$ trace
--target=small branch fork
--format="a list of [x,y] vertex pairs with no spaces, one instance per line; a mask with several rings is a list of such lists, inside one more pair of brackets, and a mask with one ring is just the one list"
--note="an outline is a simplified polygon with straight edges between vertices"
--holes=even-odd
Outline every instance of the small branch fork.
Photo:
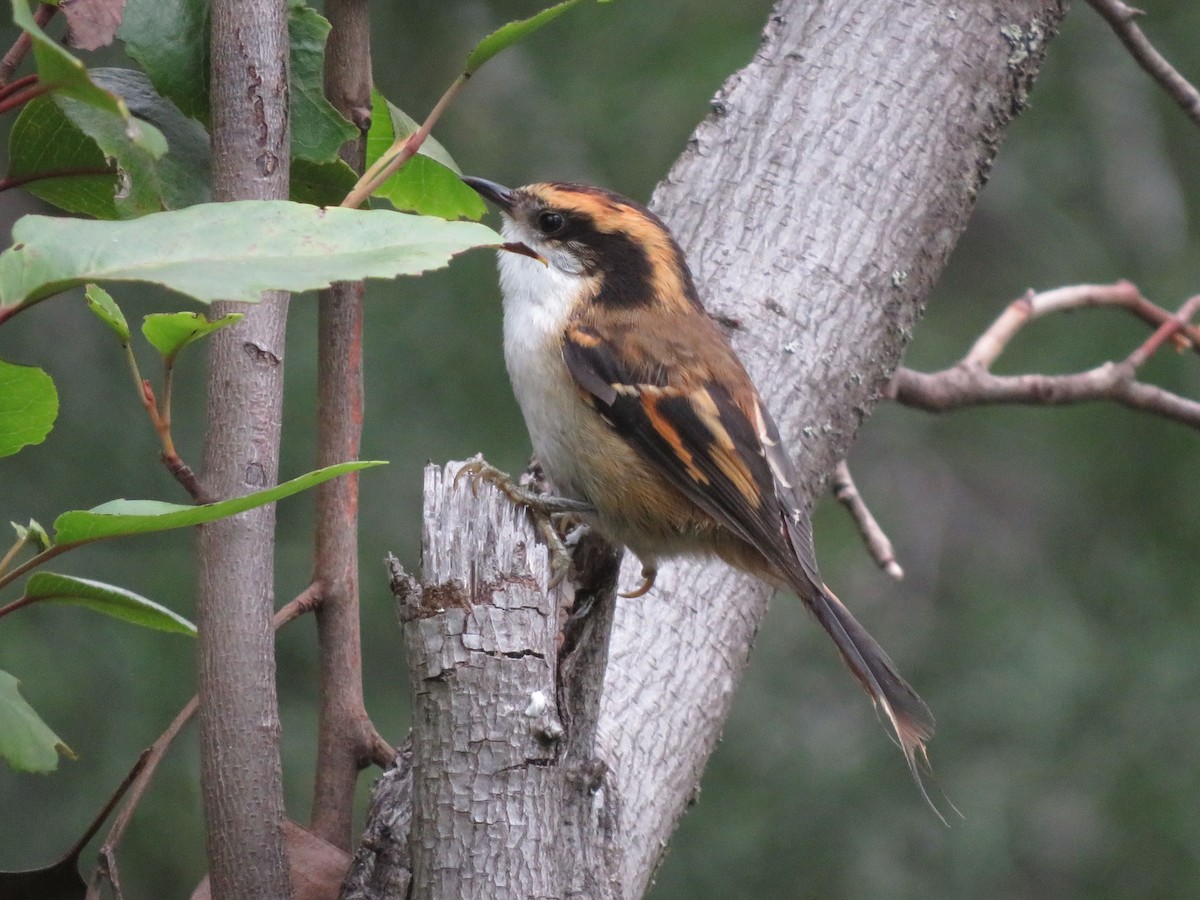
[[1145,13],[1141,10],[1131,7],[1120,0],[1087,0],[1097,13],[1106,20],[1124,45],[1140,66],[1157,81],[1178,104],[1195,124],[1200,125],[1200,91],[1186,79],[1156,50],[1136,23],[1136,18]]
[[[124,804],[98,851],[98,864],[89,881],[86,900],[99,900],[103,883],[107,880],[120,897],[116,850],[151,779],[173,741],[195,713],[198,705],[198,697],[193,695],[162,734],[141,755],[114,798],[114,802],[128,791]],[[313,583],[275,613],[273,624],[276,631],[301,616],[316,611],[323,602],[319,586]],[[394,765],[396,751],[367,723],[366,729],[371,733],[363,737],[370,760],[384,769]],[[105,811],[100,821],[111,811],[111,804]]]
[[[1032,291],[1012,302],[977,340],[957,365],[936,373],[921,373],[903,367],[897,370],[884,395],[905,406],[940,412],[967,406],[1002,403],[1053,405],[1107,400],[1169,418],[1200,430],[1200,403],[1135,379],[1136,372],[1165,344],[1200,355],[1200,328],[1191,321],[1200,311],[1200,294],[1189,299],[1173,314],[1146,299],[1130,281],[1120,281],[1110,285],[1074,285],[1038,293]],[[1109,362],[1085,372],[1063,375],[1031,374],[999,377],[989,370],[1018,332],[1031,321],[1050,314],[1094,307],[1122,308],[1155,329],[1150,336],[1119,362]],[[860,495],[845,460],[837,465],[832,485],[835,498],[845,506],[858,528],[868,551],[879,566],[896,580],[904,577],[891,543]]]
[[[1110,285],[1080,285],[1039,293],[1032,292],[1010,304],[957,365],[936,373],[920,373],[903,367],[897,370],[885,394],[901,404],[930,411],[944,411],[965,406],[1001,403],[1059,405],[1106,400],[1169,418],[1200,430],[1200,403],[1135,379],[1136,372],[1168,340],[1178,349],[1200,353],[1200,331],[1191,321],[1200,309],[1200,294],[1187,300],[1174,315],[1145,299],[1133,284],[1123,281]],[[1064,375],[1031,374],[1007,376],[992,375],[990,367],[1017,332],[1029,322],[1051,313],[1098,306],[1122,307],[1157,328],[1149,337],[1120,362],[1108,362],[1087,371]]]
[[[1012,303],[955,367],[929,375],[900,367],[885,394],[903,405],[935,411],[988,403],[1022,403],[1050,405],[1107,400],[1170,418],[1200,430],[1200,403],[1136,380],[1134,374],[1169,339],[1179,351],[1189,349],[1200,354],[1200,330],[1190,322],[1200,308],[1200,295],[1187,300],[1174,316],[1144,298],[1131,282],[1121,281],[1109,286],[1081,285],[1028,295]],[[1025,324],[1045,314],[1097,306],[1122,307],[1157,330],[1120,363],[1106,363],[1089,371],[1059,376],[1040,375],[996,376],[989,369],[1013,337]],[[1119,0],[1087,0],[1094,10],[1106,21],[1137,63],[1158,83],[1196,125],[1200,126],[1200,91],[1166,60],[1135,22],[1144,12]],[[875,561],[895,578],[903,577],[887,538],[858,493],[845,461],[838,465],[833,486],[836,498],[847,507]]]

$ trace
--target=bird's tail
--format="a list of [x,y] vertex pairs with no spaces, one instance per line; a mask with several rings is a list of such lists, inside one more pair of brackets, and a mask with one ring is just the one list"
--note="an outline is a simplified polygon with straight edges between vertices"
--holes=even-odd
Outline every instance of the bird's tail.
[[928,707],[915,691],[898,673],[886,653],[827,586],[822,584],[807,603],[821,625],[834,641],[844,661],[862,685],[879,711],[887,717],[913,776],[923,796],[941,819],[941,814],[930,799],[921,776],[921,767],[929,768],[926,746],[934,731],[934,719]]

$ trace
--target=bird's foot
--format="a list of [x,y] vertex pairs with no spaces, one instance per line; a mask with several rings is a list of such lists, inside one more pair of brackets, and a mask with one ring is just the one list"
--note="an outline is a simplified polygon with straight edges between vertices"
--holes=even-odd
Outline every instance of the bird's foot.
[[[559,586],[569,574],[572,561],[571,549],[580,537],[579,527],[584,527],[579,519],[580,515],[595,511],[591,505],[568,498],[544,494],[530,490],[514,481],[511,476],[488,463],[480,454],[475,454],[456,474],[453,482],[456,487],[464,476],[470,479],[473,494],[477,494],[477,486],[482,481],[493,485],[512,502],[529,510],[538,531],[549,551],[551,577],[548,586],[553,589]],[[565,541],[559,528],[568,529]]]

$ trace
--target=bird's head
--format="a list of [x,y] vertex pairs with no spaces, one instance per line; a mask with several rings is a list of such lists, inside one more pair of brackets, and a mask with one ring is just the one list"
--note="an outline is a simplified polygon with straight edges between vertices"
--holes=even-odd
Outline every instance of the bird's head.
[[575,183],[539,183],[511,189],[481,178],[464,177],[463,181],[500,209],[504,220],[502,233],[506,240],[523,243],[546,261],[546,266],[515,256],[508,265],[521,267],[523,280],[541,277],[530,267],[539,267],[549,281],[576,280],[592,302],[612,308],[630,309],[659,304],[668,307],[699,306],[694,283],[681,249],[662,220],[639,203],[603,189]]

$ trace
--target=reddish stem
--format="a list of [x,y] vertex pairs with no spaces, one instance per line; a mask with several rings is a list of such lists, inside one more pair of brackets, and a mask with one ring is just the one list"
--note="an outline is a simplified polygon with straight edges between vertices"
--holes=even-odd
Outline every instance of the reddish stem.
[[36,81],[30,87],[7,95],[0,102],[0,114],[5,113],[17,108],[51,90],[55,86],[41,81]]
[[37,82],[38,78],[38,74],[29,74],[8,84],[0,85],[0,99],[5,98]]
[[[12,46],[0,61],[0,85],[5,84],[20,64],[31,48],[32,42],[30,35],[23,31],[18,37]],[[57,11],[57,6],[41,3],[34,13],[34,21],[41,29],[46,26]]]

